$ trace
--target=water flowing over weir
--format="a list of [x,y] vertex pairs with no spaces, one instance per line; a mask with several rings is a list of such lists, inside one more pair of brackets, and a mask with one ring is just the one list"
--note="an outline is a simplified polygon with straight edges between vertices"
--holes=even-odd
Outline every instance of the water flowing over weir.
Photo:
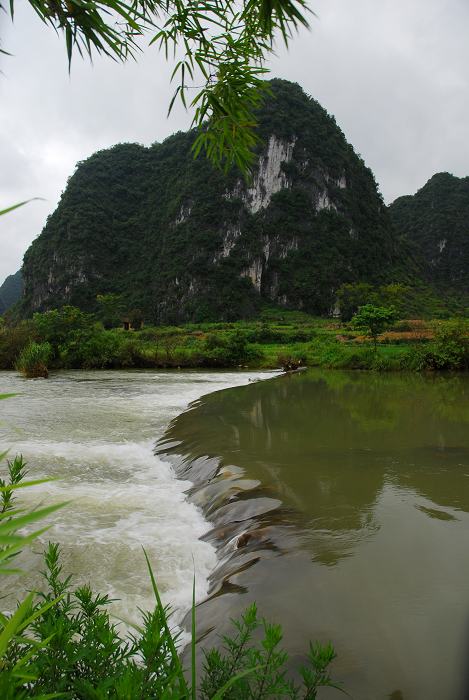
[[[469,655],[469,554],[469,446],[469,376],[378,375],[374,373],[317,371],[210,394],[177,418],[158,445],[158,456],[172,461],[177,475],[194,483],[188,498],[200,507],[214,527],[202,537],[217,549],[217,565],[211,574],[208,599],[198,606],[198,629],[202,646],[211,647],[229,628],[229,618],[237,616],[254,600],[263,616],[283,625],[284,641],[293,666],[302,661],[310,640],[333,641],[338,654],[333,673],[356,700],[467,700],[469,693],[467,662]],[[326,690],[323,698],[339,697]]]
[[[65,568],[79,582],[90,582],[94,588],[116,600],[113,611],[124,620],[137,620],[137,608],[146,609],[153,607],[153,597],[142,551],[143,544],[152,561],[164,601],[177,608],[174,620],[178,621],[191,604],[193,571],[195,566],[198,600],[206,596],[208,575],[216,564],[214,547],[200,539],[211,527],[198,508],[187,500],[185,493],[191,484],[176,478],[169,462],[153,454],[155,440],[162,436],[169,423],[193,401],[207,393],[248,383],[252,379],[272,377],[268,372],[217,372],[91,371],[54,373],[48,380],[25,380],[7,371],[0,375],[1,392],[18,394],[0,405],[0,451],[10,447],[10,455],[21,452],[29,464],[29,478],[54,477],[58,480],[21,493],[22,505],[32,505],[45,500],[72,502],[54,518],[54,525],[34,548],[21,554],[24,569],[37,569],[43,544],[49,539],[61,543]],[[3,593],[15,596],[38,583],[30,576],[2,582]]]

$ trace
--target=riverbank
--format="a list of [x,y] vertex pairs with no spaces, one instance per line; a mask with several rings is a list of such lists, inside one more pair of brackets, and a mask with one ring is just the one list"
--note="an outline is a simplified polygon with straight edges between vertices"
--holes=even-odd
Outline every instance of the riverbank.
[[13,369],[22,351],[32,342],[42,344],[49,369],[190,368],[194,369],[242,367],[259,370],[301,365],[334,369],[369,369],[380,371],[465,370],[469,368],[469,322],[466,318],[434,321],[416,320],[398,320],[376,337],[376,342],[362,330],[337,320],[316,318],[300,312],[266,311],[259,320],[223,323],[186,324],[181,326],[145,327],[139,330],[107,329],[93,317],[71,307],[36,315],[33,319],[0,327],[0,369]]

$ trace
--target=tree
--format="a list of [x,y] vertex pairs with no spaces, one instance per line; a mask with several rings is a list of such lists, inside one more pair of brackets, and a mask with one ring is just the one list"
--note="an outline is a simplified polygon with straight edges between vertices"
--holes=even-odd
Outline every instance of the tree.
[[109,293],[107,294],[97,294],[97,300],[99,307],[98,316],[105,328],[112,328],[120,325],[121,323],[123,311],[123,304],[121,296],[116,294]]
[[368,303],[372,300],[373,288],[371,284],[363,282],[351,283],[342,284],[338,290],[336,298],[340,314],[341,320],[346,322],[350,321],[359,308],[361,306]]
[[[306,0],[245,0],[241,3],[224,0],[134,0],[130,3],[123,0],[28,0],[31,6],[42,21],[64,35],[70,68],[74,49],[81,55],[104,54],[122,62],[139,54],[142,37],[151,37],[150,42],[165,52],[166,60],[171,55],[175,62],[172,78],[177,77],[178,84],[169,107],[170,112],[176,98],[194,110],[193,125],[200,130],[193,147],[196,156],[203,148],[212,162],[218,166],[224,164],[226,168],[236,165],[247,175],[254,159],[256,111],[267,88],[263,78],[267,71],[264,64],[273,48],[275,38],[280,35],[286,45],[299,25],[308,26]],[[9,1],[12,19],[14,15],[14,0]]]
[[47,342],[56,348],[67,341],[72,332],[87,330],[93,323],[93,317],[83,312],[76,307],[66,305],[59,309],[55,309],[42,313],[35,313],[33,316],[33,327],[36,335],[41,342]]
[[379,295],[381,303],[385,306],[393,307],[399,315],[404,311],[406,300],[411,290],[409,286],[402,283],[390,283],[379,288]]
[[393,307],[381,307],[368,304],[360,307],[360,308],[353,318],[351,322],[354,328],[362,329],[367,333],[365,334],[373,339],[375,352],[377,348],[377,338],[388,326],[394,322],[396,314]]

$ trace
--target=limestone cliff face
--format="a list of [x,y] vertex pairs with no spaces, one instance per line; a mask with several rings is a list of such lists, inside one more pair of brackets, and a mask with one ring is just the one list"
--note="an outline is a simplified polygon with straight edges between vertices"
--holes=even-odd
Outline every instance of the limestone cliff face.
[[247,317],[254,314],[264,301],[327,315],[332,310],[336,288],[344,282],[359,280],[381,281],[396,259],[393,231],[372,175],[355,153],[332,118],[296,85],[282,81],[272,81],[273,96],[259,114],[259,132],[262,142],[251,181],[247,182],[234,172],[225,177],[201,158],[194,162],[189,150],[195,134],[179,134],[149,148],[127,143],[99,153],[78,166],[56,211],[26,254],[24,264],[25,294],[24,313],[70,303],[93,310],[97,293],[121,293],[129,307],[141,307],[149,321],[166,322]]
[[247,190],[244,200],[248,209],[251,213],[255,213],[265,208],[270,204],[272,196],[276,193],[290,185],[288,178],[283,168],[284,164],[291,162],[296,139],[294,136],[290,141],[280,139],[274,135],[271,135],[266,150],[259,158],[257,169],[255,173],[252,185]]

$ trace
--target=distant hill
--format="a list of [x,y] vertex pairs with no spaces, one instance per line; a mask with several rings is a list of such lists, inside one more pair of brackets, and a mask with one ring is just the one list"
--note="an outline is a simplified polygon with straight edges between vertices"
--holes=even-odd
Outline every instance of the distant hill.
[[469,177],[459,178],[447,173],[435,174],[414,196],[404,196],[397,199],[389,208],[390,215],[396,228],[411,244],[414,257],[418,263],[420,273],[426,281],[442,292],[469,293]]
[[23,289],[23,284],[21,271],[15,272],[15,274],[8,276],[0,287],[0,315],[4,314],[7,310],[13,306],[21,297]]
[[247,183],[235,172],[225,175],[213,168],[203,156],[194,161],[191,150],[195,132],[180,133],[148,148],[135,144],[122,144],[97,153],[77,165],[56,210],[25,255],[23,273],[25,284],[23,314],[71,303],[93,312],[97,294],[119,293],[128,308],[141,308],[148,322],[172,322],[233,319],[255,315],[263,302],[319,314],[330,314],[340,284],[364,280],[377,284],[396,280],[396,270],[405,270],[405,258],[372,174],[348,142],[332,117],[296,84],[274,79],[271,84],[273,93],[259,113],[259,135],[262,139],[252,181]]

